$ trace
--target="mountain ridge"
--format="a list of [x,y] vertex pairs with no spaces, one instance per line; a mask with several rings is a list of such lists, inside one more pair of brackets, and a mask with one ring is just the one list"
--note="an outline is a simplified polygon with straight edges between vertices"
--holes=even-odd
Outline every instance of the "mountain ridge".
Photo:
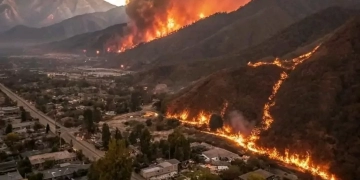
[[7,31],[0,34],[0,44],[15,43],[41,43],[62,40],[80,34],[101,30],[113,25],[118,24],[124,23],[128,21],[127,16],[125,11],[125,7],[117,7],[105,12],[99,12],[80,15],[46,27],[38,28],[34,28],[23,25],[18,25]]
[[34,27],[40,27],[47,26],[78,15],[89,13],[106,11],[116,7],[102,0],[80,0],[76,1],[70,0],[54,0],[50,1],[44,0],[2,0],[0,3],[0,32],[5,31],[17,25],[24,25]]

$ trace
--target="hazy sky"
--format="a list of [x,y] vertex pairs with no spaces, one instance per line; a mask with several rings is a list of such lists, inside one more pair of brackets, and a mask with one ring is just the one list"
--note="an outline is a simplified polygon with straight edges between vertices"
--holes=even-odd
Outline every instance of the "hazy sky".
[[104,0],[106,1],[117,6],[120,6],[125,5],[126,0]]

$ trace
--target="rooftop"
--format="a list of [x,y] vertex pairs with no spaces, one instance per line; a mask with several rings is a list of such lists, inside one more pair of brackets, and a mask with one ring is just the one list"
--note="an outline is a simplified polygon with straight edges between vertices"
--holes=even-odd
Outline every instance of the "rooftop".
[[269,178],[270,177],[274,176],[275,175],[271,173],[262,169],[260,169],[253,171],[242,175],[241,174],[240,179],[245,180],[246,180],[250,179],[251,175],[256,175],[260,176],[265,179]]
[[13,107],[1,107],[0,109],[3,111],[14,111],[19,109],[19,108],[15,106]]
[[173,165],[176,165],[180,163],[177,159],[169,159],[171,160],[167,160],[160,163],[156,165],[146,168],[142,169],[141,171],[145,173],[148,173],[157,171],[167,167],[169,167]]
[[42,171],[39,173],[42,173],[44,175],[43,179],[49,179],[64,176],[72,174],[77,171],[83,169],[87,169],[91,166],[88,164],[73,164],[63,167],[56,168]]
[[39,164],[45,162],[47,160],[58,160],[74,158],[76,157],[76,155],[75,153],[71,153],[67,151],[60,151],[62,152],[57,152],[42,154],[31,156],[30,155],[29,159],[32,165],[33,164]]
[[19,128],[24,127],[31,126],[35,123],[31,121],[29,122],[25,122],[14,124],[11,126],[14,128]]
[[216,148],[203,152],[203,153],[206,157],[211,158],[220,157],[225,158],[223,157],[232,158],[240,158],[240,156],[227,150],[220,148]]
[[18,171],[14,172],[8,173],[4,175],[0,175],[0,179],[3,180],[23,180],[22,176],[20,175]]

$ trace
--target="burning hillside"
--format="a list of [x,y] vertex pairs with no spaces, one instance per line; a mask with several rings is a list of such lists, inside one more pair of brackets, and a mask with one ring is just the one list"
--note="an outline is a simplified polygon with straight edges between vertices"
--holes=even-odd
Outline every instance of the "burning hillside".
[[249,1],[250,0],[223,0],[220,4],[218,0],[206,0],[204,1],[192,0],[127,0],[126,11],[130,19],[130,22],[126,30],[127,32],[125,36],[114,39],[107,44],[107,51],[112,52],[122,52],[135,46],[143,42],[147,42],[167,35],[210,15],[220,12],[230,12],[235,10]]
[[[259,154],[263,154],[267,155],[271,158],[281,161],[287,164],[292,164],[304,170],[310,171],[310,172],[323,178],[323,179],[332,180],[336,178],[327,172],[328,167],[325,165],[321,165],[315,164],[306,150],[302,153],[291,152],[288,148],[283,152],[275,148],[265,148],[258,145],[257,142],[260,137],[260,133],[268,130],[273,124],[274,120],[271,114],[270,110],[276,103],[275,98],[282,85],[289,77],[288,73],[292,71],[300,64],[301,64],[308,59],[318,50],[319,46],[316,46],[312,51],[290,60],[279,61],[279,59],[275,59],[273,63],[262,62],[254,64],[250,63],[247,66],[257,69],[262,66],[273,66],[281,68],[283,70],[280,74],[277,81],[273,84],[271,93],[263,107],[261,121],[255,128],[250,126],[248,121],[247,125],[242,117],[240,120],[243,122],[244,127],[251,127],[251,132],[249,133],[244,132],[234,129],[231,122],[225,121],[225,126],[221,129],[219,129],[215,132],[204,132],[231,140],[248,150]],[[178,118],[184,123],[185,123],[197,126],[209,125],[210,118],[211,114],[219,112],[214,112],[201,110],[197,113],[190,114],[188,109],[178,111],[178,109],[171,108],[171,104],[167,116],[171,118]],[[225,100],[221,109],[220,114],[225,118],[224,114],[227,112],[228,104],[226,100]],[[239,121],[238,117],[236,121]]]

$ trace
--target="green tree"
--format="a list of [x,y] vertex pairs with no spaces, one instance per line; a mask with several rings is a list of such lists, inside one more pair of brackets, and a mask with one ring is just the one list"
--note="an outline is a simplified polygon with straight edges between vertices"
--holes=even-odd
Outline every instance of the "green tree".
[[42,126],[39,122],[35,122],[34,126],[33,127],[34,131],[38,131],[38,130],[43,128],[43,124]]
[[220,177],[224,180],[233,180],[237,178],[241,175],[243,174],[238,166],[233,166],[235,165],[231,166],[230,165],[229,169],[225,170],[221,172]]
[[12,144],[19,140],[20,138],[18,134],[14,133],[10,133],[6,135],[6,140]]
[[186,160],[190,158],[191,151],[190,144],[189,140],[187,139],[179,129],[175,129],[173,133],[172,133],[168,136],[168,140],[170,147],[170,151],[171,157],[175,158],[181,161],[182,161]]
[[48,123],[46,126],[46,133],[47,135],[50,130],[50,127]]
[[102,140],[104,148],[106,148],[107,150],[111,136],[111,134],[108,124],[104,123],[102,129]]
[[91,109],[86,109],[84,112],[84,124],[87,130],[92,133],[94,131],[94,127],[93,114]]
[[27,115],[25,110],[24,110],[22,111],[21,112],[21,122],[23,122],[27,121]]
[[128,139],[130,143],[131,144],[135,144],[137,143],[137,139],[140,138],[142,130],[146,127],[142,124],[137,124],[130,133]]
[[133,167],[132,168],[133,163],[133,159],[129,156],[130,152],[126,145],[124,140],[117,142],[116,140],[112,139],[109,144],[109,149],[105,155],[106,156],[95,162],[94,162],[89,170],[88,177],[89,180],[119,180],[117,179],[126,180],[130,180],[132,175]]
[[24,159],[19,161],[17,165],[17,168],[20,174],[24,177],[25,177],[25,174],[28,174],[32,172],[32,166],[29,159],[27,157]]
[[93,121],[96,122],[100,122],[102,120],[102,116],[101,112],[98,108],[94,108],[93,113]]
[[152,137],[148,129],[146,128],[142,130],[140,137],[140,149],[143,154],[147,155],[148,158],[152,157],[151,156],[151,141]]
[[12,124],[8,124],[6,127],[5,132],[5,134],[7,134],[11,133],[13,129],[12,128]]
[[117,128],[116,128],[114,137],[115,139],[115,140],[119,141],[117,140],[122,140],[122,138],[123,138],[121,133],[119,129]]
[[147,119],[146,121],[146,125],[149,127],[152,126],[152,122],[151,119]]
[[216,114],[212,114],[210,118],[209,125],[210,130],[213,131],[217,131],[215,130],[219,129],[223,127],[223,120],[221,116]]

